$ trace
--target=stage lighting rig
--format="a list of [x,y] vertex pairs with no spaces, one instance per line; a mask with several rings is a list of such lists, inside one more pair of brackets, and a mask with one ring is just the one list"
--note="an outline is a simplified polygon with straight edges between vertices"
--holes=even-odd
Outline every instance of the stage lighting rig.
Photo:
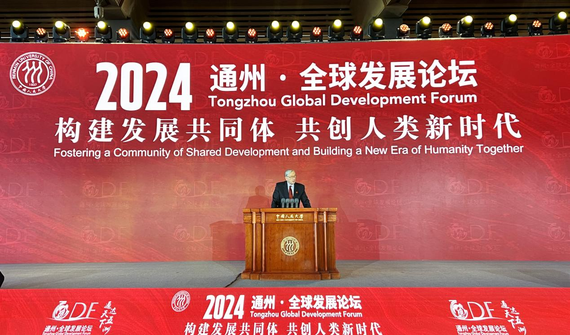
[[420,20],[416,22],[416,34],[417,38],[423,39],[427,39],[431,38],[432,30],[432,25],[431,20],[427,15]]
[[204,37],[204,42],[209,44],[214,43],[216,43],[217,39],[216,33],[214,29],[210,28],[206,30]]
[[258,41],[258,35],[257,31],[253,28],[249,28],[245,37],[246,43],[257,43]]
[[357,25],[356,27],[355,25],[351,31],[350,37],[351,41],[362,41],[363,39],[363,31],[362,27]]
[[140,29],[140,39],[142,43],[156,43],[156,30],[154,26],[149,22],[148,21],[143,23],[142,27]]
[[535,20],[531,23],[528,24],[528,28],[529,36],[539,36],[543,35],[543,29],[541,21],[537,19],[538,20]]
[[468,15],[459,20],[457,24],[457,35],[460,37],[474,37],[474,20],[472,16]]
[[368,26],[368,36],[373,40],[377,40],[384,39],[385,37],[385,28],[383,19],[379,18],[375,18]]
[[29,40],[29,30],[27,26],[20,21],[16,20],[15,19],[10,27],[10,41],[13,42],[28,42]]
[[101,19],[101,21],[104,17],[104,13],[103,2],[106,0],[95,0],[96,4],[96,5],[94,8],[94,18],[97,19]]
[[550,30],[549,34],[568,34],[567,12],[562,11],[557,14],[551,17],[549,21],[549,26]]
[[283,30],[280,23],[276,20],[275,20],[271,22],[271,23],[267,28],[267,37],[269,42],[272,43],[281,42],[281,38],[283,37]]
[[48,33],[46,29],[39,27],[41,28],[37,28],[35,32],[34,42],[39,43],[47,43],[49,38]]
[[164,30],[161,38],[162,42],[162,43],[171,44],[175,43],[175,35],[172,29],[167,29],[169,28],[165,29]]
[[501,36],[518,36],[518,19],[516,15],[512,14],[502,20],[500,26]]
[[301,40],[303,36],[303,31],[300,22],[296,20],[291,23],[291,24],[287,29],[287,41],[290,42],[301,42]]
[[236,25],[232,21],[228,21],[222,30],[222,36],[225,43],[236,43],[239,37],[239,31]]
[[110,26],[104,21],[99,21],[95,27],[95,40],[96,42],[107,43],[111,43],[112,39],[112,30]]
[[186,22],[185,26],[182,29],[182,37],[183,43],[196,43],[198,39],[198,34],[197,27],[191,22]]
[[323,39],[322,30],[320,27],[316,26],[312,29],[310,36],[310,41],[313,42],[323,42]]
[[397,39],[408,39],[410,36],[410,29],[408,25],[406,24],[401,24],[397,29]]
[[80,43],[88,42],[89,40],[89,32],[87,29],[83,28],[80,28],[74,32],[75,38],[77,42],[82,42]]
[[129,29],[124,28],[120,28],[117,32],[117,42],[122,43],[127,43],[131,42]]
[[441,25],[438,30],[438,34],[439,38],[451,38],[453,35],[452,27],[451,24],[447,23],[445,23]]
[[53,36],[53,41],[56,43],[61,43],[69,41],[70,37],[70,27],[62,21],[56,21],[54,26],[52,30]]
[[342,41],[344,38],[345,33],[344,30],[344,26],[341,20],[340,19],[336,19],[333,23],[333,24],[328,27],[328,33],[329,41]]
[[486,22],[481,28],[481,36],[486,38],[495,37],[495,28],[493,23],[491,22]]

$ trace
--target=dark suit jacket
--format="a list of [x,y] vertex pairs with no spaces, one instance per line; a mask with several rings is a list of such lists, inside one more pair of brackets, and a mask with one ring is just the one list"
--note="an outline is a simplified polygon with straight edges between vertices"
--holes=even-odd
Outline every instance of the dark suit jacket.
[[[274,190],[272,202],[271,207],[274,208],[281,208],[281,198],[289,199],[289,193],[287,185],[287,181],[283,181],[276,184],[275,190]],[[299,183],[294,183],[294,191],[293,198],[296,199],[300,199],[300,200],[305,208],[310,208],[311,206],[310,202],[306,194],[304,185]]]

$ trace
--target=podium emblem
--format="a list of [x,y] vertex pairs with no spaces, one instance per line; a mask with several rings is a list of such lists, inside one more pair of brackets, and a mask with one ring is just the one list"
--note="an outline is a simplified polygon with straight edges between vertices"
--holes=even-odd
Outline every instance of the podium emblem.
[[288,256],[292,256],[296,254],[299,250],[299,242],[295,237],[291,236],[286,236],[281,242],[281,250],[284,254]]

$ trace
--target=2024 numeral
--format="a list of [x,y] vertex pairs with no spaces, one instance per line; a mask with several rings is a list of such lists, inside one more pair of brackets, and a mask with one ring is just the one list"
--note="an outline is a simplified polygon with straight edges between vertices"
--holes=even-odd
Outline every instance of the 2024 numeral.
[[222,319],[227,320],[233,319],[234,316],[238,318],[238,319],[242,319],[244,314],[244,295],[239,296],[236,303],[234,295],[220,295],[216,296],[212,295],[208,295],[205,299],[210,301],[209,305],[202,319],[211,319],[218,320]]
[[[133,111],[140,110],[143,105],[143,66],[135,62],[129,62],[121,65],[120,76],[120,96],[119,100],[121,108],[127,111]],[[190,63],[180,63],[169,93],[168,103],[179,103],[182,111],[188,111],[192,102],[192,96],[190,93]],[[95,110],[112,111],[117,110],[117,101],[110,101],[119,75],[117,67],[114,63],[106,62],[101,62],[96,65],[96,72],[107,72],[107,79],[96,106]],[[153,62],[145,64],[146,73],[152,72],[156,72],[156,80],[150,96],[145,106],[145,110],[158,111],[163,111],[167,110],[167,103],[163,101],[159,101],[167,78],[167,68],[161,63]]]

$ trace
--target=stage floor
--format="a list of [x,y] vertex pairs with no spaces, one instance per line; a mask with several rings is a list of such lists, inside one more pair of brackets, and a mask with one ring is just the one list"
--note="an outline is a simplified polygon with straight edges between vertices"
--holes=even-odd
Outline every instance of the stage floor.
[[[343,277],[339,280],[307,281],[267,281],[243,280],[238,277],[245,266],[243,261],[221,262],[113,263],[67,264],[5,264],[0,267],[6,278],[0,294],[0,334],[41,334],[45,335],[150,334],[206,335],[211,333],[201,330],[218,327],[224,333],[260,335],[271,326],[278,330],[274,335],[299,334],[342,334],[355,327],[354,335],[424,334],[479,335],[532,334],[566,334],[570,328],[570,262],[488,261],[338,261],[337,267]],[[246,331],[258,328],[258,333]]]
[[0,268],[6,279],[2,288],[9,289],[83,288],[196,288],[239,287],[249,288],[264,287],[497,287],[570,288],[570,262],[502,261],[337,261],[337,267],[341,274],[341,280],[305,281],[264,281],[244,280],[238,277],[244,267],[244,261],[212,261],[208,262],[115,263],[55,264],[2,264]]

